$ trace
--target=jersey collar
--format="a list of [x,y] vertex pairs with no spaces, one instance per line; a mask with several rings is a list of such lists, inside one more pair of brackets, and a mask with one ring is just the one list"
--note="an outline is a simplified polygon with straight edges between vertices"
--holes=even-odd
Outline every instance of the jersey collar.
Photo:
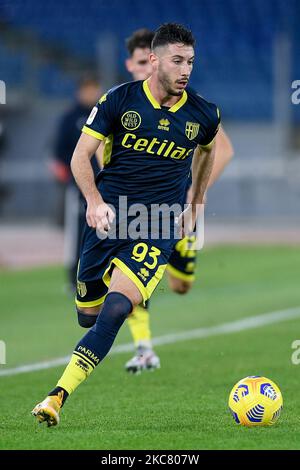
[[[151,92],[148,84],[148,80],[143,81],[143,89],[146,95],[146,96],[152,105],[155,109],[161,109],[160,105],[154,97]],[[171,107],[170,107],[168,111],[171,112],[175,113],[177,111],[184,105],[187,100],[188,96],[186,91],[184,89],[182,96],[178,102],[176,103]]]

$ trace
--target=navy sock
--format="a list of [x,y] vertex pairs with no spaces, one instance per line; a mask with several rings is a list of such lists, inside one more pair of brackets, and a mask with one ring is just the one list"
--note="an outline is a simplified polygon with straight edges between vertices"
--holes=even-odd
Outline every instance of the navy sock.
[[96,365],[97,365],[102,361],[109,351],[120,328],[131,311],[133,307],[131,301],[123,294],[116,292],[112,292],[107,295],[101,312],[98,316],[95,324],[79,342],[74,350],[79,352]]

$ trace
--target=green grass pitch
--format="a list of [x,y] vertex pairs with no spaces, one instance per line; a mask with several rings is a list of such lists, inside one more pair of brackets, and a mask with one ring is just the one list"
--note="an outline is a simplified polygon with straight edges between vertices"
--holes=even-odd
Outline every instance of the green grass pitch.
[[[0,449],[275,449],[300,449],[299,381],[300,367],[291,364],[292,342],[300,337],[300,318],[245,331],[159,346],[155,349],[161,357],[162,369],[137,376],[126,375],[123,364],[132,354],[124,353],[108,357],[68,401],[62,412],[60,426],[48,429],[36,423],[30,413],[31,409],[54,386],[64,367],[0,378]],[[151,305],[153,336],[211,326],[273,311],[299,306],[300,252],[299,247],[222,247],[206,249],[198,255],[197,279],[194,289],[186,296],[179,296],[169,291],[164,280],[156,290]],[[51,359],[69,354],[83,332],[77,324],[72,297],[66,295],[63,288],[65,276],[61,266],[15,272],[0,272],[1,306],[1,320],[0,339],[7,343],[7,364],[0,369]],[[284,400],[284,409],[278,424],[269,428],[243,428],[235,424],[227,408],[228,395],[235,382],[247,375],[264,375],[275,381],[281,388]],[[130,341],[129,329],[124,325],[115,344],[122,344]]]

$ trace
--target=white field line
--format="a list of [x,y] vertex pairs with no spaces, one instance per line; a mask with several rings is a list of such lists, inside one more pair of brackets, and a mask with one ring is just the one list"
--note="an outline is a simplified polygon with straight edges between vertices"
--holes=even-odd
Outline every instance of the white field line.
[[[161,345],[170,344],[183,341],[233,333],[261,327],[293,319],[300,318],[300,307],[297,307],[289,309],[271,312],[255,316],[247,317],[236,321],[225,323],[210,327],[195,329],[178,333],[171,334],[153,338],[153,345]],[[24,365],[4,370],[0,370],[0,376],[9,376],[43,370],[58,366],[65,365],[70,361],[70,355],[46,361]],[[114,347],[109,354],[118,354],[128,352],[134,350],[133,343],[128,343]]]

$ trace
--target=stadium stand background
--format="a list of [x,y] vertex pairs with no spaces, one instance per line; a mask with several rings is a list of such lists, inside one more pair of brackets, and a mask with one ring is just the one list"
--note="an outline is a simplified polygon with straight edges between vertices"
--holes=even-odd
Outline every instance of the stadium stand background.
[[193,72],[191,84],[204,96],[219,105],[225,128],[231,136],[235,149],[235,158],[218,184],[210,191],[207,215],[221,217],[295,217],[300,211],[300,141],[298,136],[300,124],[300,107],[291,104],[291,82],[300,78],[300,31],[296,24],[300,18],[300,2],[295,0],[178,0],[172,3],[160,0],[150,2],[111,0],[91,0],[86,4],[80,0],[49,0],[45,3],[34,0],[0,1],[0,79],[5,81],[7,90],[7,104],[0,107],[0,121],[5,130],[6,144],[0,151],[0,184],[8,189],[0,202],[0,216],[3,220],[14,219],[54,220],[57,203],[56,189],[47,168],[47,162],[51,155],[51,142],[59,116],[73,96],[76,80],[82,71],[95,71],[99,73],[105,89],[130,78],[123,67],[126,54],[124,40],[138,27],[155,28],[164,21],[177,21],[188,25],[196,35],[198,59]]

